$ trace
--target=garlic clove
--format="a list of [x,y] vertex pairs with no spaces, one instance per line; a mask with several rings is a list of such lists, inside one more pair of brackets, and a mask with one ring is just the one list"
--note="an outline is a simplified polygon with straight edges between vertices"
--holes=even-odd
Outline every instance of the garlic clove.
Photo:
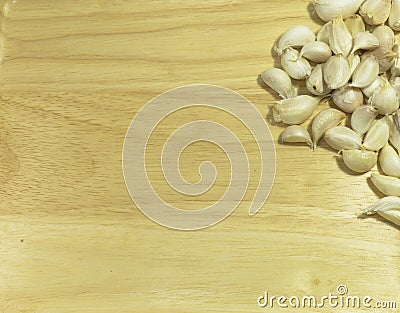
[[369,100],[369,104],[376,108],[379,114],[383,115],[390,114],[394,113],[399,107],[399,101],[396,90],[392,87],[390,83],[386,80],[385,85],[372,95],[372,96]]
[[323,68],[321,64],[317,64],[312,71],[310,75],[306,80],[306,86],[309,91],[313,94],[319,96],[325,95],[330,93],[331,91],[327,86],[323,78]]
[[390,132],[389,126],[385,116],[384,117],[380,119],[375,121],[367,132],[364,139],[363,146],[367,149],[373,151],[378,151],[383,148],[388,141],[389,140]]
[[360,56],[357,54],[352,54],[347,58],[349,63],[350,67],[351,74],[353,74],[358,65],[360,64],[361,60]]
[[396,90],[397,96],[398,97],[400,98],[400,77],[396,77],[392,76],[390,80],[390,82],[393,88]]
[[393,49],[396,54],[394,57],[394,61],[392,66],[391,69],[391,76],[393,77],[391,78],[400,76],[400,44],[395,44],[393,47]]
[[312,0],[315,10],[317,14],[322,20],[326,22],[331,20],[335,18],[340,15],[347,17],[357,12],[361,4],[365,0],[355,0],[351,1],[347,0],[332,0],[328,1],[324,0]]
[[386,81],[386,79],[381,76],[378,76],[371,84],[366,87],[362,88],[362,91],[364,95],[368,98],[372,97],[375,92],[379,91],[379,89],[383,87]]
[[322,63],[326,62],[328,58],[332,55],[332,52],[329,46],[325,43],[321,41],[317,41],[309,43],[303,46],[300,53],[300,57],[304,57],[309,60],[316,63]]
[[353,39],[354,43],[353,42],[353,47],[351,53],[353,53],[358,50],[369,50],[374,49],[379,47],[379,42],[377,38],[374,35],[367,31],[363,32],[360,32],[355,35]]
[[279,94],[279,96],[285,99],[293,97],[297,95],[297,90],[293,86],[292,82],[290,78],[286,72],[278,68],[270,68],[261,73],[261,77],[264,83],[272,89]]
[[309,27],[300,25],[299,26],[295,26],[286,31],[280,38],[274,47],[274,49],[279,55],[283,55],[282,54],[284,50],[290,47],[301,47],[310,42],[315,42],[315,36],[313,32]]
[[363,18],[365,22],[370,25],[377,25],[384,24],[388,18],[390,14],[391,6],[391,0],[366,0],[360,7],[359,13]]
[[388,116],[388,121],[390,129],[390,136],[389,140],[390,142],[397,151],[400,152],[400,129],[398,125],[399,125],[399,112],[398,112],[392,116]]
[[299,56],[299,52],[292,48],[287,48],[283,53],[281,57],[281,63],[282,67],[288,75],[294,79],[299,80],[305,79],[306,77],[310,75],[312,70],[311,66],[308,61],[304,58]]
[[373,35],[378,39],[380,47],[389,51],[391,50],[395,42],[395,35],[393,31],[389,26],[384,25],[380,25],[376,27],[375,27],[373,31],[372,32]]
[[355,14],[346,18],[344,21],[349,31],[353,37],[357,34],[361,32],[365,32],[365,24],[361,16],[357,14]]
[[355,70],[352,76],[352,81],[351,86],[355,87],[362,88],[369,86],[378,76],[379,72],[379,64],[376,58],[372,56],[367,56],[366,58],[362,59],[360,63]]
[[335,127],[328,129],[325,134],[324,139],[327,143],[330,146],[338,151],[343,150],[362,149],[362,144],[360,135],[359,135],[349,128],[344,126],[335,126]]
[[312,146],[312,141],[310,135],[306,129],[300,126],[296,125],[292,125],[288,127],[281,133],[280,138],[282,143],[305,143],[311,146]]
[[379,164],[382,170],[386,175],[400,178],[400,158],[398,154],[395,149],[388,144],[385,144],[385,145],[381,150],[379,154]]
[[396,31],[400,31],[400,0],[393,0],[389,17],[388,23],[391,28]]
[[351,150],[342,150],[343,159],[344,163],[349,169],[357,173],[364,173],[369,171],[376,165],[377,161],[377,156],[375,152],[370,151],[366,150],[353,149]]
[[345,114],[338,110],[331,108],[327,108],[318,113],[313,120],[312,124],[312,128],[313,150],[315,150],[319,141],[324,135],[327,130],[337,125],[345,118]]
[[346,57],[349,55],[352,48],[353,43],[353,39],[346,25],[343,20],[342,15],[332,20],[332,24],[330,29],[329,40],[329,45],[332,51],[336,54],[341,54]]
[[360,135],[364,134],[369,130],[375,119],[378,114],[377,109],[376,109],[369,105],[362,105],[354,110],[351,117],[351,126],[354,131]]
[[377,189],[381,192],[387,196],[400,196],[400,179],[395,177],[387,176],[374,173],[372,174],[371,175],[371,180]]
[[371,50],[366,51],[363,56],[367,57],[368,56],[372,56],[376,58],[379,64],[379,72],[380,74],[384,73],[390,69],[394,62],[394,57],[397,55],[394,52],[381,47],[379,47],[379,48]]
[[397,225],[400,225],[400,198],[392,196],[388,196],[386,197],[381,199],[374,204],[368,207],[364,212],[364,214],[369,215],[378,214],[384,218],[392,222]]
[[289,125],[300,124],[306,121],[312,114],[316,108],[321,98],[317,97],[313,97],[306,95],[302,95],[291,98],[282,100],[276,102],[273,108],[273,117],[276,122],[282,122]]
[[354,110],[362,105],[364,101],[364,97],[362,92],[360,89],[346,85],[340,89],[336,89],[332,94],[332,99],[336,106],[338,106],[343,112],[350,113],[354,112]]
[[323,73],[324,79],[329,89],[337,89],[344,86],[349,80],[351,76],[351,71],[349,63],[343,55],[339,54],[330,57],[325,64],[323,69]]
[[331,26],[332,22],[330,20],[328,23],[324,24],[318,32],[316,37],[317,41],[322,42],[323,42],[329,45],[329,35],[331,31]]

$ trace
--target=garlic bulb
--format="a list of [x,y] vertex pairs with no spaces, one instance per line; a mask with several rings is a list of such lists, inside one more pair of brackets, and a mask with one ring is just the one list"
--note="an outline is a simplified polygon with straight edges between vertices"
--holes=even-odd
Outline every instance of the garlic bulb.
[[312,141],[310,136],[307,130],[304,128],[300,126],[296,125],[293,125],[288,127],[281,133],[280,138],[283,144],[284,143],[305,143],[311,146],[312,146]]
[[395,42],[395,36],[393,30],[389,27],[385,25],[380,25],[376,27],[375,27],[372,33],[378,40],[381,48],[386,49],[386,51],[390,51],[392,48]]
[[372,56],[367,56],[366,58],[362,59],[360,63],[355,70],[352,76],[352,81],[351,86],[360,88],[364,88],[368,86],[378,77],[379,71],[379,64],[376,58]]
[[351,53],[353,53],[358,50],[369,50],[374,49],[379,47],[379,42],[378,40],[374,35],[369,32],[359,32],[354,36],[353,41],[354,41],[353,46]]
[[331,31],[331,26],[332,22],[330,20],[328,23],[324,24],[318,32],[316,37],[317,41],[323,42],[329,45],[329,35]]
[[324,67],[323,72],[324,79],[327,84],[329,89],[337,89],[344,86],[349,80],[351,76],[351,71],[350,66],[346,58],[343,55],[339,54],[333,56],[329,58]]
[[396,31],[400,31],[400,0],[393,0],[389,17],[388,23],[391,28]]
[[364,214],[369,215],[378,214],[384,218],[394,223],[395,224],[400,226],[400,198],[392,196],[388,196],[386,197],[379,200],[379,201],[372,205],[367,208],[364,212]]
[[378,190],[387,196],[400,196],[400,179],[395,177],[387,176],[374,173],[371,176],[371,180]]
[[340,16],[332,20],[329,37],[329,44],[332,51],[336,54],[342,54],[345,58],[349,55],[352,48],[353,42],[352,43],[353,38],[348,29],[341,16]]
[[355,14],[346,18],[344,21],[349,31],[353,37],[359,33],[361,32],[365,32],[365,25],[363,20],[361,16],[357,14]]
[[376,165],[377,161],[377,157],[376,153],[371,151],[365,150],[351,149],[353,150],[343,150],[342,152],[344,164],[351,170],[357,173],[364,173],[369,171]]
[[391,0],[367,0],[361,5],[359,13],[367,24],[372,25],[377,25],[384,24],[388,18],[390,13],[391,7]]
[[369,130],[375,119],[378,114],[377,109],[376,109],[369,105],[364,105],[355,109],[351,117],[351,126],[354,131],[360,135],[364,134]]
[[367,132],[364,139],[363,146],[367,149],[373,151],[379,151],[388,142],[390,134],[390,131],[389,126],[385,117],[382,118],[374,122],[371,127]]
[[299,52],[292,48],[287,48],[284,52],[281,58],[281,63],[282,67],[291,78],[299,80],[304,79],[311,74],[312,69],[308,61],[304,58],[299,56]]
[[276,68],[270,68],[261,73],[261,77],[264,83],[279,94],[279,96],[285,99],[288,98],[295,97],[297,94],[297,90],[293,86],[292,82],[290,78],[286,72],[280,69]]
[[282,55],[284,50],[290,47],[301,47],[310,42],[315,41],[315,35],[309,27],[305,26],[294,26],[285,32],[280,38],[274,47],[274,50],[279,54],[277,55]]
[[335,127],[328,129],[325,134],[324,139],[328,144],[330,146],[338,151],[343,150],[362,149],[361,136],[356,133],[348,127],[340,126],[335,126]]
[[307,44],[303,46],[300,53],[300,57],[304,57],[309,60],[316,63],[321,63],[326,62],[328,58],[332,55],[332,53],[329,46],[325,43],[321,41],[316,41]]
[[395,149],[388,144],[385,144],[385,145],[381,150],[379,154],[379,164],[382,170],[386,175],[395,177],[399,178],[400,176],[400,158],[399,154],[395,151]]
[[315,150],[319,141],[324,135],[327,130],[337,125],[345,118],[345,114],[337,109],[327,108],[318,113],[313,120],[312,125],[312,129],[313,149]]
[[358,107],[362,105],[364,101],[364,97],[362,92],[360,89],[356,88],[347,85],[339,89],[336,89],[332,94],[332,99],[336,106],[337,106],[343,111],[347,113],[351,113]]
[[306,121],[312,114],[316,108],[321,98],[308,96],[309,95],[301,95],[291,98],[277,101],[273,108],[273,117],[276,122],[282,122],[291,125],[296,124],[300,124]]
[[351,0],[353,1],[345,0],[329,0],[331,1],[323,0],[312,0],[317,14],[322,20],[326,22],[331,20],[341,15],[345,18],[357,12],[361,4],[365,0]]
[[379,114],[383,115],[390,114],[394,113],[399,107],[399,101],[396,90],[392,87],[390,83],[386,80],[386,82],[383,87],[373,94],[369,100],[369,104],[376,108]]
[[329,94],[331,91],[327,86],[323,78],[323,68],[321,64],[317,64],[313,70],[312,71],[310,75],[306,80],[306,86],[309,91],[313,94],[319,96]]
[[379,89],[383,87],[386,81],[386,79],[381,76],[378,76],[371,84],[364,88],[362,88],[362,91],[364,95],[368,98],[372,97],[375,92],[379,91]]

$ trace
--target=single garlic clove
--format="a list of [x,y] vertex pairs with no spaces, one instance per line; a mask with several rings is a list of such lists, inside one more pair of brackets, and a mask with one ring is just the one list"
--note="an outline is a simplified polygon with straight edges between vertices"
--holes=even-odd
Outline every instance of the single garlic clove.
[[369,86],[378,76],[379,72],[379,64],[376,58],[372,56],[368,56],[362,59],[360,63],[355,70],[352,76],[352,81],[351,86],[355,87],[362,88]]
[[360,64],[361,60],[360,56],[357,54],[352,54],[347,58],[350,66],[351,75],[352,75],[359,64]]
[[394,30],[396,31],[400,31],[400,0],[393,0],[388,22],[389,26]]
[[383,115],[390,114],[394,113],[399,107],[399,101],[396,90],[392,87],[390,83],[386,80],[385,85],[372,95],[372,96],[369,100],[369,104],[376,108],[379,114]]
[[390,51],[392,48],[395,42],[395,35],[392,29],[389,27],[385,25],[380,25],[376,27],[375,27],[372,33],[378,40],[381,48],[386,49],[386,51]]
[[379,64],[379,72],[380,74],[384,73],[390,69],[394,62],[394,58],[397,54],[393,52],[381,47],[378,48],[373,50],[369,50],[365,52],[363,56],[365,57],[370,56],[372,56],[376,58]]
[[322,42],[323,42],[329,45],[329,35],[331,31],[331,26],[332,22],[330,20],[328,23],[324,24],[318,32],[316,37],[317,41]]
[[387,196],[400,196],[400,179],[395,177],[387,176],[374,173],[372,174],[371,175],[371,180],[377,189],[381,192]]
[[312,146],[312,141],[310,136],[307,130],[304,128],[300,126],[296,125],[293,125],[288,127],[281,133],[280,138],[282,143],[305,143],[311,146]]
[[349,63],[346,58],[342,54],[331,56],[325,64],[323,69],[323,73],[324,79],[327,84],[329,89],[337,89],[344,86],[349,80],[351,76],[351,71]]
[[331,108],[327,108],[318,113],[313,120],[312,125],[313,150],[315,150],[319,141],[324,135],[327,130],[337,125],[345,118],[345,114],[338,110]]
[[366,150],[353,149],[351,150],[342,150],[343,159],[344,163],[349,169],[357,173],[364,173],[369,171],[376,165],[377,161],[377,156],[375,152],[370,151]]
[[381,76],[378,76],[371,84],[364,88],[362,88],[362,91],[364,95],[368,98],[372,97],[375,92],[379,91],[379,89],[383,87],[386,81],[386,79]]
[[364,214],[369,215],[378,214],[384,218],[392,222],[397,225],[400,225],[400,197],[388,196],[386,197],[381,199],[374,204],[368,207],[364,212]]
[[388,121],[390,129],[390,136],[389,140],[390,142],[397,151],[400,152],[400,129],[398,125],[400,125],[399,120],[399,110],[397,113],[392,116],[388,116]]
[[330,146],[334,149],[339,150],[337,151],[344,150],[361,149],[362,147],[361,139],[360,135],[359,135],[349,128],[344,126],[335,126],[335,127],[328,129],[325,134],[324,139],[327,143]]
[[345,18],[356,13],[359,9],[361,4],[364,0],[351,0],[353,1],[345,0],[329,0],[331,1],[323,0],[312,0],[314,7],[317,14],[323,21],[327,22],[341,15]]
[[284,50],[290,47],[301,47],[310,42],[315,42],[315,35],[309,27],[299,25],[301,26],[295,26],[286,31],[280,38],[274,47],[274,50],[279,54],[277,55],[282,55]]
[[365,22],[370,25],[377,25],[384,24],[388,18],[390,13],[391,7],[391,0],[367,0],[361,5],[359,13],[363,18]]
[[398,154],[395,149],[388,144],[385,144],[385,145],[381,150],[379,154],[379,164],[382,170],[386,175],[400,178],[400,158]]
[[374,122],[371,127],[366,134],[364,139],[363,146],[367,149],[373,151],[378,151],[383,148],[388,141],[389,140],[390,132],[389,126],[385,116],[382,118]]
[[349,55],[352,48],[353,42],[352,43],[353,38],[348,29],[341,16],[340,16],[332,20],[332,24],[330,29],[329,40],[329,44],[332,51],[336,54],[341,54],[346,57]]
[[323,78],[323,68],[321,64],[317,64],[312,71],[310,75],[306,80],[306,86],[309,91],[313,94],[319,96],[326,95],[330,93],[331,91],[327,86]]
[[348,29],[353,37],[359,33],[361,32],[365,32],[365,24],[361,16],[357,14],[355,14],[346,18],[344,21]]
[[391,68],[391,74],[392,78],[400,76],[400,44],[395,44],[393,47],[393,52],[395,52],[394,60],[393,64]]
[[270,68],[261,73],[261,77],[264,83],[274,90],[274,91],[278,93],[280,97],[284,98],[284,99],[293,97],[297,95],[297,90],[293,86],[292,82],[290,78],[286,72],[278,68]]
[[332,94],[332,99],[336,106],[338,106],[343,112],[350,113],[354,112],[354,110],[362,105],[364,101],[364,97],[362,92],[360,89],[346,85],[340,89],[336,89]]
[[302,80],[311,74],[312,69],[308,61],[304,58],[299,56],[299,52],[292,48],[288,48],[283,52],[281,59],[281,63],[282,67],[291,78],[298,80]]
[[393,88],[396,90],[397,96],[398,97],[400,98],[400,77],[396,77],[392,76],[390,80],[390,82]]
[[312,114],[316,108],[321,98],[308,96],[309,95],[302,95],[291,98],[277,101],[273,108],[273,117],[276,122],[282,122],[289,125],[300,124],[306,121]]
[[362,105],[354,110],[351,117],[351,126],[354,131],[360,135],[364,134],[369,130],[375,119],[378,114],[377,109],[376,109],[369,105]]
[[317,63],[323,63],[327,61],[327,60],[332,54],[330,47],[325,43],[321,41],[317,41],[309,43],[308,43],[302,47],[300,54],[300,58],[302,56],[311,61]]
[[360,32],[355,35],[353,39],[354,41],[353,47],[351,53],[353,53],[358,50],[369,50],[374,49],[379,47],[379,42],[377,38],[374,35],[367,31],[363,32]]

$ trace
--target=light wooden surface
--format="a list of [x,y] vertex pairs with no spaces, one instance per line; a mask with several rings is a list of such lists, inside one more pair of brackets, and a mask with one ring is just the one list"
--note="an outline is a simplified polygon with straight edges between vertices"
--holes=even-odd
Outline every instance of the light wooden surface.
[[[358,211],[378,198],[366,182],[365,177],[346,173],[339,158],[331,151],[322,147],[313,153],[306,147],[277,145],[277,174],[272,193],[262,210],[253,218],[246,214],[257,182],[251,182],[244,201],[230,217],[212,228],[193,232],[173,231],[153,223],[135,208],[125,187],[121,165],[121,153],[125,133],[136,112],[153,97],[174,87],[196,83],[221,85],[238,92],[254,103],[265,117],[275,96],[257,84],[257,74],[274,64],[271,50],[274,40],[291,25],[304,24],[316,31],[320,26],[310,17],[311,9],[306,0],[203,1],[9,0],[2,3],[2,17],[0,129],[0,312],[121,312],[306,312],[299,309],[262,309],[257,306],[257,297],[267,291],[276,295],[325,295],[336,290],[338,284],[345,284],[353,295],[369,295],[378,300],[395,300],[400,306],[400,231],[391,225],[375,219],[357,219]],[[224,173],[208,197],[186,199],[182,196],[168,193],[157,163],[165,132],[173,130],[181,119],[208,116],[231,124],[238,136],[245,136],[244,130],[218,112],[182,112],[183,116],[169,119],[150,145],[150,175],[155,188],[166,193],[167,200],[186,209],[200,208],[220,196],[227,181]],[[212,158],[223,174],[227,168],[225,155],[213,146],[201,143],[187,149],[182,157],[182,174],[189,180],[196,181],[198,164],[192,159]],[[276,140],[282,127],[269,125]],[[329,307],[309,312],[337,312]],[[252,168],[257,171],[257,159],[252,158]],[[350,309],[346,312],[361,312],[361,309]],[[389,309],[375,312],[399,312]]]

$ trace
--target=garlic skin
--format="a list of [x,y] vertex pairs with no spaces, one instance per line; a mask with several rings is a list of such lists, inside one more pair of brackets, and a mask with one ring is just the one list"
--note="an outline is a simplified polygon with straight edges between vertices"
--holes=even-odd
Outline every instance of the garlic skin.
[[339,124],[345,117],[345,113],[335,109],[331,108],[327,108],[318,113],[313,120],[311,129],[312,133],[313,144],[312,148],[315,150],[319,141],[324,135],[327,130]]
[[390,83],[386,80],[386,82],[383,87],[373,94],[369,100],[369,104],[376,108],[379,114],[383,115],[390,114],[394,113],[399,107],[399,101],[396,90],[392,87]]
[[323,68],[321,64],[317,64],[313,70],[312,71],[310,75],[306,80],[306,86],[309,91],[313,94],[319,96],[326,95],[330,93],[332,91],[327,86],[323,78]]
[[347,0],[329,0],[331,1],[323,0],[312,0],[315,10],[317,14],[323,21],[327,22],[335,18],[341,14],[344,18],[356,13],[360,7],[361,3],[365,0],[355,0],[351,1]]
[[294,79],[299,80],[304,79],[311,74],[312,69],[309,63],[305,58],[299,57],[299,52],[292,48],[287,48],[284,52],[281,57],[281,63],[282,67],[289,76]]
[[388,141],[389,140],[390,132],[389,126],[385,117],[382,118],[374,122],[371,127],[366,134],[364,139],[363,146],[367,149],[373,151],[378,151],[383,148]]
[[294,97],[297,95],[297,90],[293,86],[292,82],[290,78],[286,72],[278,68],[270,68],[261,73],[261,78],[265,84],[278,93],[280,97],[284,99]]
[[289,125],[301,124],[307,120],[312,114],[316,108],[321,98],[308,96],[309,95],[301,95],[292,98],[281,100],[276,102],[273,108],[273,117],[276,122],[282,122]]
[[327,61],[332,54],[332,52],[329,46],[325,43],[321,41],[317,41],[309,43],[303,46],[300,53],[300,57],[304,57],[309,60],[315,63],[323,63]]
[[374,173],[372,174],[371,175],[371,180],[377,189],[381,192],[387,196],[400,196],[400,179],[395,177],[387,176]]
[[361,136],[363,135],[369,130],[378,114],[377,109],[376,109],[369,105],[363,105],[354,110],[351,117],[351,126],[353,130]]
[[356,35],[361,32],[365,32],[365,24],[361,16],[357,14],[355,14],[346,18],[344,21],[348,29],[352,36],[353,37]]
[[391,50],[395,42],[395,35],[393,31],[389,26],[384,25],[380,25],[376,27],[375,27],[373,31],[372,32],[373,35],[378,39],[380,47],[389,51]]
[[353,39],[353,47],[351,53],[353,53],[358,50],[371,50],[379,47],[379,42],[377,38],[374,35],[367,31],[363,32],[360,32],[355,35]]
[[379,71],[379,64],[376,58],[372,56],[367,56],[366,58],[362,59],[360,63],[355,70],[352,76],[352,81],[351,86],[360,88],[364,88],[368,86],[378,77]]
[[384,24],[388,18],[390,14],[391,6],[391,0],[367,0],[361,5],[359,13],[363,18],[365,22],[370,25],[377,25]]
[[293,125],[288,127],[281,133],[280,138],[281,142],[284,143],[305,143],[311,146],[312,146],[312,140],[310,136],[310,135],[306,129],[300,126],[296,125]]
[[364,212],[364,214],[369,215],[378,214],[384,218],[394,223],[395,224],[400,226],[400,198],[392,196],[388,196],[386,197],[381,199],[374,204],[368,207]]
[[339,54],[331,57],[327,61],[324,66],[323,73],[324,79],[329,89],[337,89],[344,86],[349,80],[351,76],[351,71],[349,63],[343,55]]
[[362,88],[362,91],[364,95],[368,98],[372,97],[375,92],[376,92],[385,85],[386,81],[386,79],[381,76],[378,76],[371,84],[364,88]]
[[400,0],[392,0],[392,4],[390,13],[388,23],[391,28],[396,31],[400,31]]
[[355,132],[349,128],[344,126],[335,126],[335,127],[328,129],[325,134],[324,139],[327,143],[330,146],[334,149],[338,150],[338,151],[342,150],[346,150],[361,149],[362,147],[361,137]]
[[352,113],[357,108],[361,106],[364,102],[364,97],[362,92],[360,89],[356,88],[347,85],[339,89],[336,89],[332,94],[332,99],[336,106],[337,106],[343,111],[347,113]]
[[398,117],[399,112],[398,112],[392,116],[388,116],[388,122],[390,129],[390,135],[389,140],[390,142],[397,151],[399,154],[400,152],[400,129],[398,125],[400,124],[399,121],[399,115]]
[[369,171],[376,165],[377,161],[377,156],[375,152],[364,150],[352,149],[354,150],[343,150],[342,152],[344,164],[351,170],[357,173],[365,173]]
[[282,55],[284,50],[290,47],[301,47],[310,42],[315,42],[315,36],[313,32],[309,27],[300,25],[298,26],[294,26],[285,32],[280,38],[274,47],[274,49],[278,55]]
[[332,20],[332,24],[330,29],[329,40],[329,45],[332,51],[336,54],[341,54],[346,58],[350,53],[352,48],[353,42],[352,36],[342,18],[342,15]]
[[350,66],[351,75],[352,75],[359,64],[360,64],[361,60],[360,56],[357,54],[352,54],[348,57],[348,61]]
[[324,24],[318,32],[316,37],[317,41],[327,43],[325,44],[329,45],[329,35],[331,31],[331,27],[332,23],[330,20],[328,23]]
[[394,148],[392,147],[388,144],[386,144],[382,149],[379,154],[379,164],[382,170],[386,175],[394,177],[400,178],[400,157]]

